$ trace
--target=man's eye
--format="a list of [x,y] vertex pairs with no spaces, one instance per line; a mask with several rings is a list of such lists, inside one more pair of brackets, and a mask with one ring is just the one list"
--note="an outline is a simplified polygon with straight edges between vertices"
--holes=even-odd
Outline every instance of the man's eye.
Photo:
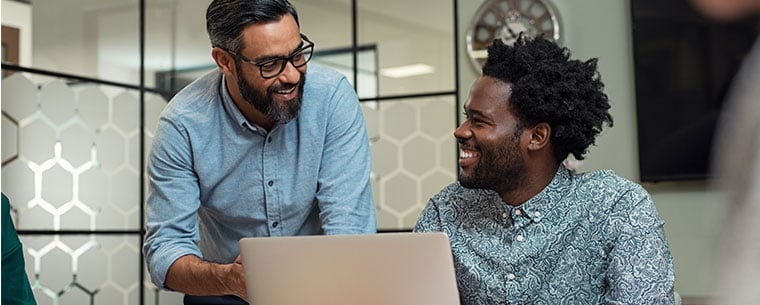
[[486,122],[481,118],[477,116],[472,116],[467,118],[467,120],[469,120],[472,125],[477,126],[481,126],[486,125]]
[[274,71],[278,69],[280,65],[279,62],[279,60],[269,61],[271,62],[262,63],[259,68],[266,72],[269,72]]

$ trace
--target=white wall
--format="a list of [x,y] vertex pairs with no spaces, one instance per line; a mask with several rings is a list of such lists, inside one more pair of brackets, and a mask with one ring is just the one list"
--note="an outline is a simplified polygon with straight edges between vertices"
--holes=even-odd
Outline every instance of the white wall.
[[[634,181],[638,181],[638,160],[630,11],[630,1],[590,0],[549,0],[558,9],[563,29],[562,43],[570,49],[574,58],[583,59],[598,57],[600,74],[611,103],[614,126],[603,131],[581,167],[585,171],[607,168],[614,169],[618,174]],[[706,181],[691,182],[673,182],[644,185],[650,192],[665,223],[665,228],[674,258],[676,270],[676,289],[681,295],[698,297],[710,295],[715,265],[714,250],[725,213],[718,194],[709,190]],[[459,1],[460,64],[461,102],[466,99],[471,83],[480,75],[469,62],[464,41],[470,19],[484,0],[471,1]]]

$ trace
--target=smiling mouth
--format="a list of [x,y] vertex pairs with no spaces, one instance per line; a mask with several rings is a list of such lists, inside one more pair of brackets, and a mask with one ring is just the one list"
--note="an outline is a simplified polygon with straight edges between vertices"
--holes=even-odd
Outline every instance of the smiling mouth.
[[282,97],[285,100],[290,100],[296,97],[297,91],[299,87],[298,85],[294,85],[289,88],[284,88],[276,89],[271,91],[272,93]]
[[476,163],[480,156],[479,152],[474,150],[462,148],[460,148],[459,155],[459,165],[463,168],[470,166]]
[[294,86],[288,89],[274,90],[275,93],[282,94],[289,94],[293,92],[294,92],[297,87],[298,86]]

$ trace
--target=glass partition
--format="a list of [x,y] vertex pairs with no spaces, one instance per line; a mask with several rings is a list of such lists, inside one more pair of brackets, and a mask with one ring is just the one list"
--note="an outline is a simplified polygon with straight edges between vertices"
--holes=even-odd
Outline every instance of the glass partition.
[[[12,215],[24,246],[28,273],[38,304],[181,304],[182,294],[156,288],[148,279],[140,251],[144,228],[144,197],[146,193],[145,158],[150,147],[160,111],[175,92],[205,72],[215,69],[205,27],[205,11],[211,0],[53,0],[20,1],[2,0],[3,28],[11,28],[19,56],[2,63],[2,190],[11,199]],[[454,50],[454,4],[447,1],[292,0],[299,11],[302,31],[316,42],[314,64],[332,67],[345,74],[357,90],[366,120],[373,163],[371,180],[380,231],[410,230],[429,197],[456,179],[456,144],[452,135],[458,110]]]
[[81,0],[71,1],[49,0],[35,0],[30,6],[32,24],[27,30],[31,32],[31,54],[29,66],[33,68],[135,85],[139,85],[140,57],[140,35],[139,31],[140,17],[138,1],[116,0]]
[[292,0],[291,2],[298,10],[301,29],[315,44],[315,52],[326,50],[341,49],[352,46],[352,0]]
[[416,1],[394,0],[379,1],[369,0],[357,0],[358,14],[358,32],[359,44],[377,45],[379,77],[379,92],[381,96],[415,94],[455,90],[455,79],[453,3],[449,1],[431,0],[420,0]]
[[[174,1],[158,0],[146,0],[145,25],[145,87],[161,89],[169,88],[177,89],[169,93],[174,93],[196,78],[176,79],[169,78],[174,72],[181,71],[185,72],[202,68],[215,66],[211,54],[211,48],[205,25],[205,16],[206,10],[211,0]],[[171,94],[165,95],[168,99]]]
[[[141,107],[140,92],[134,89],[46,76],[44,82],[38,82],[26,74],[17,72],[2,80],[2,190],[11,200],[14,223],[24,246],[28,273],[38,304],[138,304],[142,232],[140,194],[140,171],[145,165],[139,156],[148,150],[158,116],[167,102],[159,95],[147,93]],[[141,110],[145,117],[146,127],[141,131],[140,116]],[[141,135],[148,144],[140,151]]]
[[457,144],[452,134],[454,125],[452,122],[457,114],[454,95],[446,95],[422,98],[381,101],[377,107],[370,107],[372,104],[362,104],[371,142],[372,172],[372,184],[377,214],[378,230],[408,230],[414,226],[421,211],[429,199],[443,188],[456,180],[457,171],[456,154]]

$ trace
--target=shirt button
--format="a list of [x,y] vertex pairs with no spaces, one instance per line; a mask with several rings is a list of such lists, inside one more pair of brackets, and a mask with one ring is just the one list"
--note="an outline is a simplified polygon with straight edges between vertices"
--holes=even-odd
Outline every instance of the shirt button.
[[536,217],[540,217],[541,215],[541,213],[537,211],[537,212],[534,213],[535,218]]
[[516,209],[515,212],[515,214],[519,216],[519,215],[523,214],[522,213],[520,209]]
[[503,218],[507,218],[508,216],[508,215],[505,211],[502,215]]
[[519,235],[515,238],[519,241],[524,241],[524,237],[521,235]]
[[276,221],[272,223],[272,227],[274,228],[278,227],[279,223]]
[[275,183],[273,181],[269,181],[268,184],[268,186],[271,186]]
[[513,280],[517,277],[513,274],[511,273],[507,275],[508,280]]

